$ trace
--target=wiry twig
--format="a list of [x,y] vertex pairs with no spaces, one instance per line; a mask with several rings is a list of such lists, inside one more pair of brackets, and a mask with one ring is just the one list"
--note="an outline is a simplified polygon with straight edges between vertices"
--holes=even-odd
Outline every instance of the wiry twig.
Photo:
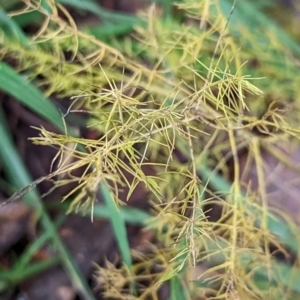
[[45,180],[49,179],[49,176],[44,176],[32,182],[26,186],[21,189],[17,191],[8,199],[0,204],[0,208],[10,203],[11,202],[19,200],[22,197],[28,192],[35,188],[36,188],[36,186]]

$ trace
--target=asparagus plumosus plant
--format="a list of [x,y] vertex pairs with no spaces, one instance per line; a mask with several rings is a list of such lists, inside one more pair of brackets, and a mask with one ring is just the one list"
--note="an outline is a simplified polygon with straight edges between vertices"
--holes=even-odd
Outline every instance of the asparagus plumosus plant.
[[[275,228],[290,228],[292,221],[280,221],[270,215],[269,203],[273,200],[267,195],[262,152],[266,149],[272,153],[278,152],[277,144],[298,144],[299,132],[299,72],[294,54],[299,50],[281,42],[284,33],[276,34],[273,27],[266,27],[262,37],[260,28],[242,8],[229,1],[206,0],[198,1],[182,1],[177,7],[185,17],[179,22],[169,17],[163,18],[161,10],[153,6],[141,13],[142,23],[136,27],[134,33],[121,39],[111,39],[108,45],[89,34],[88,30],[78,28],[66,9],[58,3],[47,1],[47,9],[36,1],[24,1],[24,10],[12,13],[12,17],[30,10],[39,11],[45,20],[39,31],[26,44],[1,34],[1,57],[17,60],[18,70],[47,95],[71,99],[68,114],[84,113],[89,115],[89,127],[98,130],[101,138],[94,140],[73,137],[67,130],[61,135],[39,128],[39,137],[33,139],[36,144],[57,146],[58,153],[53,162],[56,166],[57,186],[75,182],[78,186],[62,199],[72,199],[71,209],[88,208],[95,204],[100,186],[108,188],[116,204],[120,204],[119,192],[123,185],[129,187],[128,200],[138,184],[142,184],[149,192],[149,200],[153,207],[153,217],[149,224],[160,246],[148,245],[149,256],[132,250],[135,262],[130,273],[109,263],[106,269],[98,268],[99,280],[106,290],[104,295],[122,299],[145,299],[149,296],[156,300],[160,284],[178,277],[189,298],[202,295],[223,299],[274,299],[300,292],[293,278],[298,271],[290,266],[278,263],[270,251],[271,244],[286,254],[285,245],[297,252],[298,240],[288,241]],[[259,187],[254,193],[251,189],[251,182],[242,183],[239,156],[243,150],[247,150],[257,168]],[[125,288],[129,282],[149,279],[149,286],[139,288],[135,297]],[[221,219],[211,219],[205,209],[209,206],[221,211]],[[281,160],[289,166],[294,165],[287,155],[281,155]],[[144,167],[154,169],[156,176],[145,175]],[[79,178],[74,175],[74,170],[84,167],[85,171]],[[151,269],[155,264],[160,271],[153,274]],[[132,183],[127,180],[127,173],[133,175]],[[202,271],[197,276],[195,271],[200,265]],[[289,219],[282,211],[282,220]]]

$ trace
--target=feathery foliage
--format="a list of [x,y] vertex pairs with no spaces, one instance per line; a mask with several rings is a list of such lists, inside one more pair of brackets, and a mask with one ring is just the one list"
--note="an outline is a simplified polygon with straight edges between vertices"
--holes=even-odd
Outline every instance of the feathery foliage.
[[[283,31],[274,31],[274,24],[265,27],[262,35],[262,26],[251,26],[257,21],[246,16],[242,4],[253,8],[250,0],[240,3],[212,0],[186,0],[176,5],[185,17],[181,23],[170,17],[162,18],[162,12],[154,5],[139,15],[142,19],[132,35],[105,43],[77,27],[66,9],[57,2],[24,1],[24,9],[11,14],[12,17],[30,11],[39,11],[44,23],[26,43],[1,32],[0,54],[3,59],[14,59],[18,71],[32,83],[42,89],[47,97],[70,97],[70,106],[67,114],[89,114],[89,127],[97,129],[101,137],[95,141],[72,136],[68,132],[57,134],[38,127],[39,136],[33,139],[35,144],[57,146],[58,153],[54,161],[57,186],[76,182],[78,186],[62,199],[72,199],[71,210],[94,207],[100,186],[108,188],[117,207],[120,203],[119,192],[122,186],[129,186],[128,200],[139,183],[149,191],[149,199],[153,206],[153,215],[148,227],[154,232],[160,246],[147,244],[147,255],[133,250],[134,265],[128,271],[128,265],[118,269],[111,263],[97,271],[106,296],[121,299],[157,299],[160,285],[165,281],[178,280],[186,292],[185,299],[194,299],[195,295],[205,295],[218,299],[274,299],[300,292],[296,283],[298,260],[291,266],[277,261],[270,249],[270,245],[275,245],[282,253],[288,247],[297,253],[299,242],[294,232],[295,226],[284,211],[270,210],[268,202],[272,204],[272,195],[267,195],[265,174],[269,172],[261,152],[275,153],[282,163],[290,167],[294,164],[289,155],[277,145],[298,145],[299,133],[299,63],[296,57],[299,50],[296,46],[282,43],[282,39],[289,40]],[[253,192],[250,181],[245,183],[247,168],[241,169],[239,154],[244,150],[248,150],[251,164],[256,166],[259,187]],[[210,219],[205,211],[210,205],[223,213],[218,221]],[[149,286],[138,285],[136,297],[130,294],[129,284],[149,279]],[[155,176],[144,174],[143,167],[155,169]],[[79,167],[85,170],[79,178],[74,173]],[[197,277],[194,272],[200,266],[205,269]],[[126,178],[128,172],[134,179],[129,183]],[[286,189],[292,188],[289,183],[282,183]],[[288,233],[292,240],[285,238]]]

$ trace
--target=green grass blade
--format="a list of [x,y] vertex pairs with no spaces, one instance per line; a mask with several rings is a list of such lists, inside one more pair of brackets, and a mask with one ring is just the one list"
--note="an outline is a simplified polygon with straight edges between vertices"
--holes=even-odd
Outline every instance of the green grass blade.
[[59,258],[55,257],[38,262],[34,263],[21,270],[20,269],[16,269],[5,271],[1,271],[0,276],[0,292],[5,290],[10,287],[9,286],[18,284],[19,283],[30,278],[31,277],[40,273],[58,264],[59,262]]
[[58,128],[63,131],[64,129],[61,115],[54,105],[34,86],[25,80],[21,75],[14,71],[11,67],[4,63],[0,61],[0,89],[4,91],[14,97],[23,104],[42,117],[54,124]]
[[178,276],[178,274],[170,279],[170,295],[171,293],[169,300],[174,300],[179,299],[181,300],[190,299],[190,297],[188,297],[186,289],[182,286],[182,282]]
[[0,32],[2,31],[8,36],[13,39],[18,41],[23,45],[29,45],[29,42],[27,38],[21,29],[15,21],[7,16],[7,14],[0,8]]
[[[128,224],[134,225],[145,226],[149,225],[149,221],[147,220],[151,218],[151,215],[148,213],[140,209],[129,207],[120,207],[118,208],[119,212],[119,217],[121,218]],[[93,208],[87,210],[85,209],[81,211],[80,209],[75,212],[84,215],[89,216],[93,215],[93,218],[104,219],[108,219],[108,221],[111,217],[110,212],[111,214],[111,212],[106,205],[99,204],[95,204]],[[67,203],[62,203],[54,205],[57,206],[65,212],[69,211],[69,204]],[[50,208],[53,206],[51,205],[48,207]]]
[[[122,218],[126,223],[134,225],[139,225],[144,226],[148,224],[147,220],[151,217],[151,215],[139,209],[127,207],[121,207],[120,206],[119,211],[120,218]],[[105,207],[101,207],[100,205],[96,205],[94,209],[94,216],[97,217],[102,217],[110,218],[110,211]]]
[[112,37],[113,36],[114,37],[123,36],[131,32],[133,28],[132,24],[124,23],[126,24],[120,23],[116,23],[118,24],[109,24],[101,25],[91,26],[87,28],[83,28],[83,32],[84,31],[100,40],[106,40]]
[[12,19],[18,26],[22,28],[29,25],[37,24],[41,24],[41,21],[42,23],[44,17],[40,12],[36,11],[32,11],[25,14],[15,15],[17,16],[12,17]]
[[[5,117],[1,108],[0,111],[0,134],[1,138],[0,149],[0,159],[8,179],[13,184],[16,189],[20,189],[27,185],[31,182],[30,177],[26,169],[23,165],[23,163],[16,151],[14,147],[12,139],[9,134],[9,129],[5,121]],[[39,215],[41,210],[40,206],[39,197],[36,191],[33,190],[24,195],[23,199],[27,206],[31,208]]]
[[136,16],[128,14],[116,12],[109,11],[103,8],[98,4],[93,1],[70,0],[69,0],[58,0],[58,2],[64,5],[69,5],[74,7],[75,8],[83,10],[94,14],[98,16],[106,22],[113,23],[119,22],[124,24],[127,23],[132,25],[144,23],[141,19]]
[[121,217],[120,212],[115,203],[114,200],[111,195],[110,192],[106,186],[102,185],[101,188],[101,193],[103,197],[109,212],[110,218],[109,218],[116,238],[118,246],[124,262],[127,266],[129,269],[132,265],[132,261],[130,251],[130,247],[128,241],[125,220]]
[[[130,275],[132,267],[132,260],[130,250],[130,246],[128,240],[126,227],[125,220],[121,216],[119,211],[113,199],[109,190],[106,185],[102,184],[100,188],[101,193],[103,197],[110,214],[110,222],[113,229],[114,233],[123,261],[127,268]],[[133,295],[136,295],[136,288],[134,282],[131,282],[130,285]]]
[[[300,56],[300,45],[295,41],[274,21],[259,10],[258,7],[253,1],[244,0],[242,1],[237,1],[237,3],[234,12],[231,17],[229,27],[231,27],[233,32],[237,32],[236,29],[242,22],[246,27],[258,30],[269,30],[277,36],[278,40],[282,42],[286,47],[293,51]],[[233,0],[226,0],[224,1],[219,1],[220,6],[222,11],[225,16],[228,16],[231,9],[232,4]],[[262,34],[257,41],[264,43],[268,42]]]
[[[52,238],[52,230],[51,228],[47,228],[39,237],[34,240],[26,250],[22,253],[20,257],[15,264],[15,268],[24,269],[38,250],[45,245],[48,240]],[[54,225],[56,231],[64,220],[65,219],[65,215],[63,215],[58,218],[53,225]]]

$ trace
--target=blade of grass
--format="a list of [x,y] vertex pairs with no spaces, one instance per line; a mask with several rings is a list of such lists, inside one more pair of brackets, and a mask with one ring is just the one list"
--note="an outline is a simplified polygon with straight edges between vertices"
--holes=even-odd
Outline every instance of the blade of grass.
[[[149,225],[149,221],[148,221],[152,216],[148,213],[140,209],[129,207],[120,207],[118,208],[119,212],[119,217],[123,219],[126,223],[134,225],[145,226]],[[94,218],[103,219],[109,219],[111,218],[110,211],[106,205],[99,204],[95,204],[93,208],[94,209],[88,209],[87,211],[85,208],[83,212],[79,208],[78,213],[89,216],[93,215]],[[56,204],[47,206],[47,208],[50,208],[59,206],[59,207],[62,211],[67,212],[69,209],[69,204],[67,203],[58,203],[60,204]]]
[[1,4],[4,9],[7,10],[13,9],[13,7],[17,5],[19,0],[1,0]]
[[[109,211],[110,218],[109,218],[120,252],[127,270],[128,270],[129,276],[132,268],[132,260],[130,252],[130,246],[128,241],[125,221],[120,215],[120,213],[113,199],[109,190],[103,183],[100,188],[100,191],[103,197],[107,207]],[[135,284],[134,282],[131,282],[130,285],[133,295],[137,295]]]
[[9,288],[10,286],[14,286],[23,281],[29,279],[29,278],[38,274],[56,265],[60,262],[59,258],[55,257],[53,257],[43,261],[30,264],[30,265],[23,269],[14,269],[6,271],[1,271],[0,276],[0,292],[2,292]]
[[[21,254],[20,258],[16,261],[15,266],[16,270],[19,269],[21,270],[25,268],[32,258],[37,251],[44,245],[45,245],[48,240],[51,239],[52,235],[51,228],[47,228],[39,237],[35,239],[25,251]],[[64,220],[65,219],[65,215],[63,215],[59,217],[55,221],[53,225],[54,226],[56,231],[60,226]]]
[[29,46],[29,42],[27,38],[24,33],[15,21],[7,16],[7,14],[0,8],[0,25],[1,31],[3,31],[7,36],[11,36],[9,37],[18,41],[23,45]]
[[[187,295],[187,291],[182,285],[182,283],[178,275],[176,275],[170,279],[170,295],[171,293],[169,300],[181,299],[182,300],[188,299],[191,298]],[[182,273],[181,271],[180,273]]]
[[[90,300],[95,300],[93,294],[74,260],[65,247],[57,233],[55,228],[45,208],[44,207],[36,190],[32,190],[32,191],[24,195],[23,199],[28,206],[32,208],[36,215],[36,216],[40,217],[40,222],[44,230],[48,230],[51,232],[53,245],[57,249],[62,263],[73,285],[76,289],[83,297],[85,299]],[[10,181],[18,190],[30,184],[32,180],[27,172],[25,167],[14,147],[11,136],[10,137],[2,110],[0,110],[0,134],[1,138],[0,149],[0,157],[4,170]]]
[[20,75],[9,66],[1,61],[0,64],[0,89],[4,91],[14,97],[23,104],[27,107],[31,109],[36,113],[54,124],[60,130],[64,131],[64,129],[61,115],[53,104],[49,101],[44,96],[37,88],[27,81]]
[[[9,129],[5,121],[5,117],[3,112],[0,107],[0,134],[1,138],[0,149],[0,157],[2,165],[7,177],[14,186],[17,189],[21,188],[29,183],[30,183],[29,176],[24,166],[22,161],[16,151],[13,145],[12,139],[9,134]],[[36,215],[39,216],[41,212],[40,202],[38,200],[38,196],[36,191],[31,191],[24,195],[23,199],[26,205],[35,211]]]
[[[119,210],[119,214],[120,216],[126,223],[134,225],[139,225],[144,226],[148,224],[148,219],[152,216],[148,213],[136,208],[124,207],[120,207]],[[94,207],[94,216],[99,217],[106,218],[110,218],[110,212],[107,208],[107,207],[102,206],[98,205]]]
[[106,186],[102,185],[100,189],[100,191],[103,197],[109,212],[110,217],[109,219],[111,223],[117,242],[120,251],[123,258],[124,262],[127,266],[129,269],[132,265],[132,261],[130,251],[130,247],[128,241],[125,220],[121,217],[120,212],[115,203],[115,202],[112,197],[109,190]]
[[133,26],[137,24],[142,24],[144,23],[141,19],[136,16],[128,14],[109,11],[103,8],[98,4],[93,1],[69,0],[58,0],[58,2],[64,5],[69,5],[74,7],[75,8],[83,10],[94,14],[98,16],[103,20],[106,22],[111,23],[116,22],[123,23],[124,26],[127,22],[127,25],[130,24]]
[[12,17],[12,20],[21,28],[30,25],[36,24],[40,24],[42,21],[44,17],[40,12],[36,11],[32,11],[25,14],[23,14],[17,15]]
[[[277,36],[278,40],[282,42],[286,47],[293,51],[300,56],[300,48],[299,44],[295,41],[274,21],[259,10],[257,5],[250,1],[245,0],[243,1],[238,1],[233,14],[230,21],[229,26],[232,28],[233,32],[237,32],[236,29],[242,23],[248,27],[255,29],[262,30],[269,30]],[[233,0],[226,0],[224,1],[219,1],[220,7],[224,15],[228,17],[232,4]],[[260,38],[260,43],[264,43],[267,41],[262,34]]]
[[128,23],[122,24],[124,23],[120,23],[116,24],[108,24],[91,26],[86,28],[82,28],[82,30],[102,41],[112,37],[116,37],[123,36],[131,32],[133,28],[132,24]]

